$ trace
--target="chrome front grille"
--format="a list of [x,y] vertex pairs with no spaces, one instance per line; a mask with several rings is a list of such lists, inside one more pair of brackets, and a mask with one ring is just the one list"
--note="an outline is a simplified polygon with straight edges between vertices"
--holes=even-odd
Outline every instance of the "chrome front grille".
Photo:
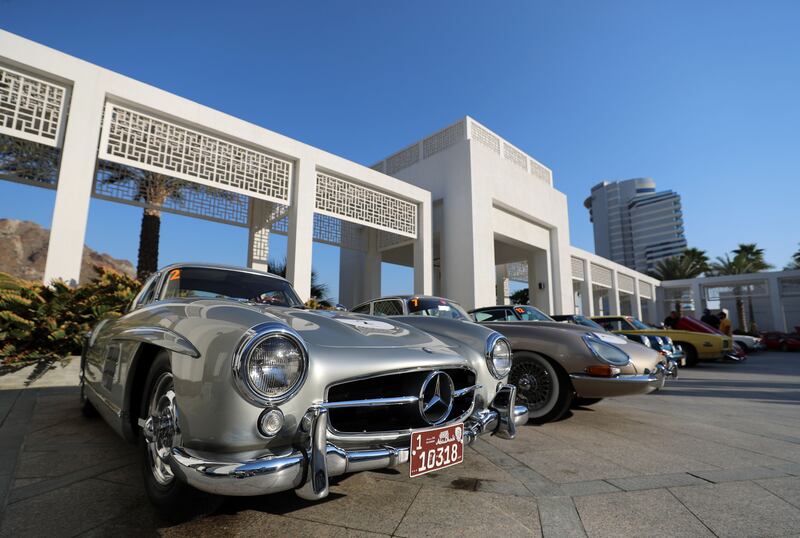
[[[376,434],[431,427],[431,423],[424,419],[420,410],[420,393],[423,385],[430,374],[436,370],[417,371],[380,375],[336,384],[329,387],[325,406],[329,411],[329,426],[332,431],[341,434]],[[446,373],[453,381],[453,405],[448,415],[441,423],[447,423],[467,415],[471,410],[477,386],[475,382],[475,372],[465,368],[444,368],[437,371]]]

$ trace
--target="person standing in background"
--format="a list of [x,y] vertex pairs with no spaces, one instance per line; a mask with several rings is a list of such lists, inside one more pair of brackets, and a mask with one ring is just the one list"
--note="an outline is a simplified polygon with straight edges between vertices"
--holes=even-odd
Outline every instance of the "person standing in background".
[[725,335],[732,336],[732,325],[725,312],[721,311],[719,314],[719,330],[723,332]]
[[713,315],[709,309],[704,309],[703,314],[701,321],[714,328],[719,330],[720,322],[720,317]]

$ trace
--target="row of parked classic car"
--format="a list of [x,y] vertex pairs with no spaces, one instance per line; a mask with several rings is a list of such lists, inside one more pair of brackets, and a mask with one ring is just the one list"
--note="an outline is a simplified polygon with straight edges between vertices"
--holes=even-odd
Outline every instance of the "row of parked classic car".
[[[374,299],[347,312],[306,309],[288,281],[267,273],[226,266],[175,264],[155,273],[145,283],[123,317],[102,321],[87,335],[81,361],[81,401],[84,415],[100,414],[123,438],[141,447],[145,488],[150,499],[166,518],[181,520],[214,510],[222,496],[260,495],[294,489],[302,499],[319,500],[327,495],[331,476],[408,464],[412,477],[462,462],[464,447],[487,433],[513,440],[517,427],[529,421],[540,423],[561,418],[573,404],[590,405],[605,397],[647,393],[662,388],[684,358],[678,342],[645,328],[621,326],[628,318],[600,320],[600,324],[575,316],[562,323],[529,306],[499,306],[467,312],[457,303],[440,297],[409,296]],[[689,358],[703,359],[708,351],[700,344],[693,354],[690,341],[681,342]]]

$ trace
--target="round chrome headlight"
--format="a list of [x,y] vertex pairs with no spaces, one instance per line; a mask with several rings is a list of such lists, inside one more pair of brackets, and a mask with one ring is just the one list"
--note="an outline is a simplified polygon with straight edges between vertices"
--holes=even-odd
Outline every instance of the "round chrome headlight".
[[297,392],[304,381],[308,365],[308,354],[304,343],[297,333],[281,323],[265,323],[249,330],[241,340],[233,359],[234,380],[242,395],[256,405],[272,404],[287,400]]
[[586,344],[594,355],[603,362],[616,366],[626,366],[630,361],[629,356],[619,348],[588,335],[582,337]]
[[507,376],[511,369],[512,363],[512,353],[511,346],[507,339],[494,332],[487,341],[486,354],[486,359],[488,367],[493,376],[498,379],[502,379]]

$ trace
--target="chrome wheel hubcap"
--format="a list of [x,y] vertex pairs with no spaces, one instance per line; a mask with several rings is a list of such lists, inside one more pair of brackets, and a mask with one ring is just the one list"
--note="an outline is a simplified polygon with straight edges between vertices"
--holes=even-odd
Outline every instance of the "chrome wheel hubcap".
[[151,471],[157,482],[162,485],[168,485],[174,480],[174,475],[168,463],[171,448],[178,444],[180,432],[177,423],[177,409],[175,403],[175,394],[173,388],[173,375],[166,372],[160,375],[156,382],[148,407],[148,416],[141,424],[147,447],[147,454]]

